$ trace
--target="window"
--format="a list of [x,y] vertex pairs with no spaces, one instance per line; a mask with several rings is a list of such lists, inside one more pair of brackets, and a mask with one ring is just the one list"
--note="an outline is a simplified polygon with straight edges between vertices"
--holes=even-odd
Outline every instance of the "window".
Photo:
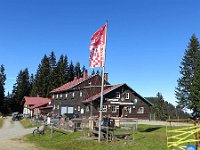
[[53,93],[52,98],[54,98],[54,94]]
[[58,94],[57,93],[56,98],[58,98]]
[[62,94],[60,94],[60,98],[62,98]]
[[81,107],[79,106],[77,106],[77,110],[80,111],[81,109]]
[[139,107],[137,113],[139,114],[143,114],[144,112],[144,107]]
[[73,91],[72,96],[74,99],[75,94]]
[[82,97],[82,93],[83,94],[80,90],[80,97]]
[[68,95],[68,94],[66,92],[65,97],[66,99]]
[[89,106],[86,106],[86,112],[89,112],[90,108],[89,110]]
[[127,111],[130,115],[131,111],[131,107],[129,106],[127,106]]
[[61,115],[65,114],[66,112],[67,114],[67,107],[61,107]]
[[91,81],[90,82],[89,80],[88,85],[91,86]]
[[85,109],[81,108],[81,114],[84,114],[84,110]]
[[125,98],[125,99],[129,99],[129,93],[126,93]]
[[73,114],[73,107],[68,107],[67,113],[69,114]]
[[112,106],[112,108],[111,106],[112,112],[117,112],[116,106]]
[[120,92],[116,92],[116,98],[120,98]]
[[107,112],[107,105],[103,105],[102,112]]
[[69,114],[73,114],[73,109],[74,111],[73,107],[63,106],[61,106],[61,115],[65,114],[65,113]]

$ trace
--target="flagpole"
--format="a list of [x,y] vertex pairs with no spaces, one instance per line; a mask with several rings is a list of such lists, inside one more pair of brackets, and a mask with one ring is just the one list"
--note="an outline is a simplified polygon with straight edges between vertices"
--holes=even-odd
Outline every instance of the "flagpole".
[[104,50],[105,50],[103,55],[102,70],[102,77],[101,92],[100,104],[99,115],[99,131],[98,138],[98,142],[101,142],[101,124],[102,118],[103,104],[103,95],[104,85],[104,81],[105,67],[105,58],[106,50],[107,36],[107,31],[108,21],[106,21],[106,30],[105,34],[106,32],[105,39],[105,45]]

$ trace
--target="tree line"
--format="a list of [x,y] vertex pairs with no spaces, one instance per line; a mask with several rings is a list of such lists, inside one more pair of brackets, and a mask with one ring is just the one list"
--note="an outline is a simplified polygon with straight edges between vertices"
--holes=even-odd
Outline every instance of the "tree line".
[[[50,97],[50,91],[64,84],[73,80],[75,76],[79,78],[83,77],[83,73],[87,70],[83,64],[82,68],[80,62],[74,63],[68,59],[67,55],[61,55],[57,61],[54,51],[52,51],[48,57],[45,53],[45,56],[41,59],[41,63],[39,64],[35,75],[31,74],[29,74],[28,68],[19,71],[19,73],[16,78],[16,82],[13,86],[12,92],[7,94],[6,96],[4,95],[5,91],[4,87],[5,85],[6,77],[5,73],[5,69],[3,65],[1,65],[0,76],[0,112],[4,113],[8,113],[15,112],[15,111],[22,112],[23,110],[22,100],[24,96],[31,96]],[[95,74],[94,69],[91,74]],[[96,72],[97,73],[99,73],[99,71]]]
[[150,109],[151,115],[150,119],[151,118],[153,120],[164,120],[162,121],[169,119],[188,119],[190,117],[189,113],[186,112],[181,109],[180,107],[172,105],[172,104],[167,101],[164,100],[164,98],[160,92],[158,92],[156,96],[157,97],[146,97],[146,99],[150,101],[153,105]]
[[[177,87],[175,87],[175,94],[177,101],[176,101],[178,105],[174,109],[172,105],[170,104],[165,102],[160,94],[157,95],[157,98],[151,98],[152,102],[155,104],[152,108],[152,113],[153,111],[156,115],[157,119],[164,120],[168,117],[171,116],[173,117],[173,114],[176,114],[176,117],[187,117],[187,113],[179,114],[179,110],[191,111],[191,117],[194,119],[200,119],[200,46],[199,41],[195,34],[193,34],[190,39],[186,49],[185,50],[184,55],[180,63],[180,76],[177,80]],[[173,112],[171,115],[169,113]]]

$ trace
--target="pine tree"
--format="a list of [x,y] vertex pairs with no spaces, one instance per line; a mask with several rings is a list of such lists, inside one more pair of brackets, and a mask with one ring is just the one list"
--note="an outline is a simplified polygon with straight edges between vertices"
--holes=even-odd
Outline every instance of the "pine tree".
[[194,88],[191,87],[194,79],[194,74],[196,67],[197,61],[200,59],[198,55],[200,48],[200,46],[198,40],[195,35],[192,35],[192,36],[188,45],[188,49],[185,52],[185,54],[182,60],[180,68],[180,73],[182,76],[177,80],[178,84],[178,85],[175,92],[178,104],[180,108],[186,108],[192,110],[195,114],[196,108],[195,103],[193,103],[193,99],[191,99],[192,97],[190,94]]
[[68,76],[68,82],[72,81],[74,78],[74,66],[72,60],[69,67]]
[[31,96],[33,97],[38,95],[39,91],[39,78],[40,74],[41,64],[39,64],[38,67],[35,77],[33,79],[32,83]]
[[83,64],[83,66],[81,70],[81,77],[83,77],[84,73],[86,70],[85,66]]
[[30,81],[30,91],[32,91],[34,80],[34,76],[35,75],[31,74],[30,79],[29,83]]
[[167,113],[167,109],[164,102],[165,102],[163,97],[161,93],[159,92],[157,93],[158,103],[159,115],[159,119],[162,120],[166,120],[168,115]]
[[51,70],[50,66],[49,59],[45,54],[44,56],[41,63],[41,67],[39,75],[38,84],[39,82],[38,89],[39,87],[38,95],[42,97],[48,97],[50,91],[49,87],[50,89],[50,74]]
[[195,65],[195,69],[193,79],[191,86],[191,91],[189,97],[189,98],[191,101],[191,103],[193,107],[192,110],[193,108],[193,112],[194,114],[192,115],[200,117],[200,51],[198,54],[199,57],[197,58],[199,58],[196,63]]
[[61,64],[62,71],[61,69],[62,73],[62,80],[61,85],[66,83],[68,80],[68,73],[69,69],[68,58],[65,54],[65,56],[64,55],[60,57],[63,57],[62,62],[62,66]]
[[2,107],[4,103],[5,93],[4,95],[5,90],[4,86],[5,86],[6,77],[4,65],[1,65],[0,68],[0,112],[4,111],[2,109]]
[[24,96],[29,96],[30,94],[31,88],[30,83],[30,79],[28,70],[27,68],[24,70],[20,70],[20,71],[17,77],[15,86],[14,87],[12,95],[13,93],[13,100],[15,104],[14,109],[16,111],[18,111],[22,113],[23,109],[22,100]]
[[52,84],[53,88],[51,90],[54,88],[58,87],[64,84],[68,81],[68,60],[67,56],[61,55],[56,65],[56,67],[53,72],[52,76],[53,76]]
[[91,75],[95,75],[95,73],[94,68],[91,73]]
[[50,83],[49,87],[50,91],[58,86],[57,79],[58,81],[57,77],[56,68],[57,68],[56,57],[54,52],[52,51],[49,57],[50,68],[50,72],[49,79]]
[[56,66],[56,56],[54,52],[55,51],[52,51],[49,57],[49,61],[52,72]]
[[33,96],[48,97],[49,96],[50,88],[50,80],[51,68],[50,64],[49,59],[45,54],[42,60],[41,59],[41,64],[39,64],[36,75],[35,76],[34,82],[33,83],[33,87],[31,93],[32,97]]
[[80,63],[78,61],[75,66],[74,71],[76,77],[79,78],[81,77],[81,72]]
[[98,70],[97,69],[96,74],[100,75],[100,71]]

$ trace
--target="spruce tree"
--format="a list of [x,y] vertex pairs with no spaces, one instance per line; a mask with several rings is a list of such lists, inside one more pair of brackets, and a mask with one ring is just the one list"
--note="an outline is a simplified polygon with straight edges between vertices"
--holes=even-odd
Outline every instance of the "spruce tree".
[[159,116],[159,119],[162,120],[166,120],[168,115],[167,112],[167,110],[164,99],[161,93],[159,91],[157,94],[158,102],[159,115],[158,113]]
[[191,87],[189,98],[191,101],[191,103],[193,107],[192,109],[194,114],[193,115],[197,117],[200,117],[200,52],[198,53],[198,57],[199,59],[197,61],[195,65],[195,69],[193,78],[192,82]]
[[68,81],[68,60],[67,56],[61,55],[56,65],[56,67],[53,72],[52,77],[53,75],[53,80],[52,85],[53,83],[53,87],[52,89],[60,86],[64,84]]
[[30,79],[28,70],[27,68],[23,70],[20,70],[20,71],[17,77],[15,86],[14,87],[12,95],[13,93],[13,100],[15,104],[14,109],[15,111],[19,111],[21,114],[23,110],[23,107],[22,100],[24,96],[29,96],[30,94],[31,88],[30,83]]
[[193,93],[194,86],[194,84],[192,88],[192,84],[194,79],[194,74],[196,69],[196,65],[199,60],[200,59],[198,54],[200,49],[199,42],[195,35],[192,35],[192,36],[188,45],[188,47],[185,51],[185,54],[183,58],[181,63],[180,70],[181,77],[177,80],[178,84],[178,85],[176,88],[175,92],[177,100],[177,102],[180,108],[185,108],[189,109],[193,111],[193,113],[196,113],[196,103],[193,102],[193,96],[191,96],[192,91]]
[[96,74],[98,74],[99,76],[100,72],[99,69],[98,71],[97,69]]
[[79,78],[81,77],[81,72],[80,63],[78,61],[75,66],[74,71],[76,77]]
[[50,73],[49,77],[50,83],[50,88],[49,86],[50,91],[58,86],[57,80],[57,76],[56,69],[57,68],[56,59],[55,53],[52,51],[49,57],[50,69]]
[[47,97],[49,96],[50,88],[50,75],[51,69],[49,61],[49,59],[45,54],[41,62],[41,68],[39,72],[38,85],[37,85],[39,90],[38,91],[38,95],[42,97]]
[[56,66],[56,56],[54,52],[55,51],[52,51],[49,57],[49,61],[51,70],[53,71]]
[[83,66],[81,70],[81,77],[83,77],[85,71],[87,71],[84,65]]
[[33,96],[48,97],[49,95],[50,89],[51,91],[50,86],[50,80],[51,68],[50,64],[49,59],[45,54],[42,60],[41,59],[41,64],[39,64],[36,75],[35,74],[35,78],[34,80],[32,89],[31,94]]
[[91,75],[95,75],[95,73],[94,68],[91,73]]
[[40,74],[41,64],[39,64],[34,78],[33,79],[32,83],[31,96],[34,97],[38,95],[39,91],[39,80]]
[[66,83],[68,80],[68,73],[69,69],[68,58],[66,55],[60,56],[63,58],[62,61],[61,70],[62,74],[62,78],[61,85]]
[[4,85],[5,86],[6,77],[4,65],[1,65],[0,68],[0,112],[2,112],[5,95],[4,93],[5,91]]
[[74,66],[72,60],[69,66],[68,75],[68,82],[72,81],[74,78]]

